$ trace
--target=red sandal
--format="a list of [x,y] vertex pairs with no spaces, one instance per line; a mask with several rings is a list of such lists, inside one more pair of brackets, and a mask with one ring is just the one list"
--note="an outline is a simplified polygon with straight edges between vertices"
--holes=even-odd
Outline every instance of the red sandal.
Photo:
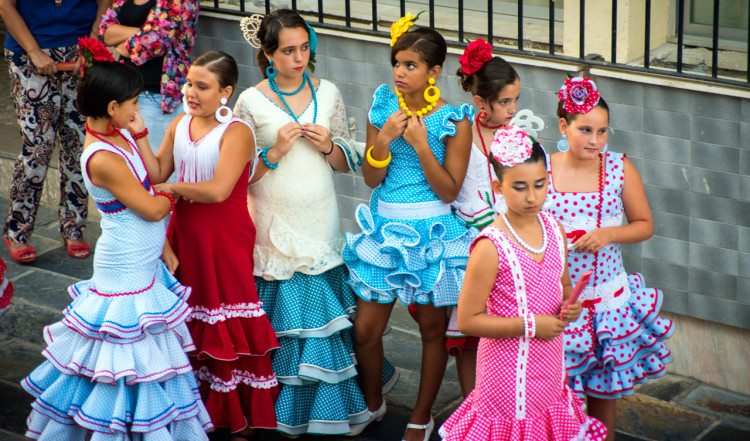
[[30,263],[35,261],[37,257],[35,248],[30,246],[27,247],[14,252],[11,247],[8,237],[4,237],[4,242],[7,248],[9,253],[12,260],[19,263]]
[[67,252],[71,257],[82,259],[88,257],[90,254],[90,247],[87,243],[79,244],[70,244],[66,238],[62,237],[63,244],[67,247]]

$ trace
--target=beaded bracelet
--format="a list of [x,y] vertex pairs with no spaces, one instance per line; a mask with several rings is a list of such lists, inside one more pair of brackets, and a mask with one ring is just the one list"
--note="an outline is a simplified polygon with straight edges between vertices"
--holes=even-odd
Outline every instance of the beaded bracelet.
[[391,162],[392,156],[389,150],[387,158],[383,160],[375,160],[372,156],[372,150],[374,149],[374,145],[367,150],[366,155],[366,159],[369,164],[374,168],[383,168],[389,165],[389,164]]
[[143,128],[145,129],[140,132],[135,134],[132,134],[133,139],[136,140],[136,141],[145,137],[148,136],[149,133],[148,128]]
[[325,155],[323,156],[328,156],[333,152],[335,144],[334,144],[332,140],[331,141],[331,147],[329,151],[326,153],[322,153]]
[[529,332],[529,328],[528,315],[524,315],[521,317],[523,321],[523,336],[524,338],[528,336]]
[[261,158],[266,166],[270,169],[272,170],[277,168],[278,166],[278,161],[274,164],[272,164],[268,161],[267,157],[267,153],[270,148],[268,147],[261,150],[261,155],[260,153]]
[[529,324],[529,328],[527,334],[528,338],[534,338],[536,333],[536,324],[534,315],[530,312],[527,312],[527,319]]
[[175,201],[173,196],[169,193],[159,191],[161,192],[155,192],[154,196],[162,196],[167,198],[170,202],[170,208],[169,213],[173,212],[175,207]]

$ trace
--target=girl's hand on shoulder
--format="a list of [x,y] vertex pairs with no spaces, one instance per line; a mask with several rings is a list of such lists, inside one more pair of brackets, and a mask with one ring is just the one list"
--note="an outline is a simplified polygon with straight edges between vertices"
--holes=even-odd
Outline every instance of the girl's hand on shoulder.
[[582,310],[582,305],[580,301],[576,301],[575,303],[562,310],[560,316],[561,319],[566,322],[572,322],[578,320]]
[[291,150],[292,146],[304,133],[304,127],[300,124],[296,122],[289,122],[278,130],[276,143],[275,146],[279,155],[279,159],[287,154]]
[[561,334],[566,326],[566,322],[552,315],[543,315],[535,315],[536,329],[535,337],[547,340],[552,340]]
[[404,110],[399,110],[390,115],[380,130],[379,135],[384,137],[385,144],[387,144],[403,135],[406,128],[407,127],[408,117]]
[[429,147],[427,135],[427,129],[426,125],[421,117],[418,117],[414,114],[408,118],[408,123],[405,131],[404,132],[404,139],[417,151],[425,148],[429,150]]
[[576,251],[581,252],[596,253],[612,241],[606,228],[597,228],[587,233],[574,242]]
[[134,119],[125,127],[129,132],[134,135],[142,132],[146,128],[143,118],[139,112],[135,112]]
[[331,150],[332,144],[327,128],[317,124],[308,123],[303,126],[304,136],[308,140],[322,153],[326,153]]

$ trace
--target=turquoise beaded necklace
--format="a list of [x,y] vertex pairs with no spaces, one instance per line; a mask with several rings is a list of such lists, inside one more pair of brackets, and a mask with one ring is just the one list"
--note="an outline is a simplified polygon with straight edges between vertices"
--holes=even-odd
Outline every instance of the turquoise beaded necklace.
[[303,71],[303,81],[299,88],[291,92],[285,92],[280,90],[277,85],[274,78],[269,78],[268,81],[270,88],[278,95],[285,107],[288,114],[293,118],[295,122],[300,123],[296,115],[292,111],[290,107],[285,100],[283,96],[291,96],[297,94],[304,88],[305,84],[309,85],[312,95],[314,106],[313,124],[316,124],[318,105],[315,90],[313,86],[312,81],[307,73]]

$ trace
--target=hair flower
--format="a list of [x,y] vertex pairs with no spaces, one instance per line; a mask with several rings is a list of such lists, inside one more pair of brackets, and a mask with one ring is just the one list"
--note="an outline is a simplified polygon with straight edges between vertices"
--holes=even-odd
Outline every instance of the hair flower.
[[477,71],[488,61],[492,59],[492,45],[481,38],[471,42],[459,58],[459,63],[464,73],[470,75]]
[[567,79],[558,92],[558,98],[564,101],[564,108],[567,113],[588,113],[599,101],[600,96],[595,84],[591,79],[582,77],[574,77]]
[[79,56],[81,60],[81,76],[84,75],[85,68],[91,68],[94,62],[115,62],[111,52],[99,40],[89,37],[78,38]]
[[505,126],[495,132],[495,135],[490,147],[490,152],[495,160],[507,167],[513,167],[528,160],[532,153],[533,147],[533,142],[530,136],[521,129],[513,126]]
[[394,46],[396,42],[402,35],[408,31],[410,27],[414,25],[414,23],[419,17],[423,11],[415,16],[409,13],[402,17],[391,25],[391,41],[390,46]]

